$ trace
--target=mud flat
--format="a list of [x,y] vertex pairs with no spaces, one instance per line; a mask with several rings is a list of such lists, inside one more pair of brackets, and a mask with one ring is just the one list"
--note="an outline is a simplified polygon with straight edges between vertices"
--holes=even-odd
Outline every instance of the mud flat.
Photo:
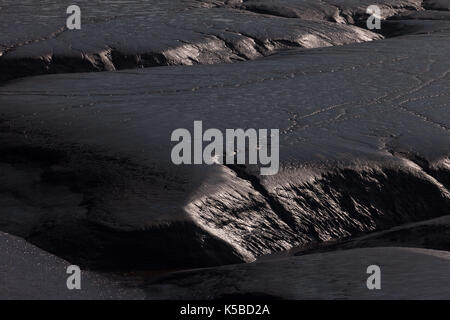
[[[447,284],[450,254],[446,251],[440,251],[412,248],[386,248],[357,249],[334,252],[313,254],[300,257],[290,257],[272,261],[233,266],[227,266],[175,274],[147,284],[143,286],[149,299],[215,299],[232,300],[239,299],[253,301],[283,299],[346,299],[368,300],[385,299],[448,299],[450,292]],[[367,277],[366,267],[375,263],[383,266],[383,278],[380,290],[368,290],[365,281]]]
[[54,256],[28,243],[22,239],[0,232],[0,283],[1,287],[0,294],[0,299],[4,300],[25,299],[45,299],[58,300],[62,299],[67,300],[90,299],[98,300],[115,299],[144,299],[144,294],[141,290],[134,288],[125,289],[124,286],[105,277],[87,272],[82,272],[82,291],[75,290],[71,291],[67,289],[66,282],[68,275],[66,271],[70,263]]
[[[347,1],[300,2],[235,1],[226,3],[198,1],[158,2],[142,7],[131,0],[127,8],[79,2],[90,9],[81,31],[65,30],[65,3],[47,7],[41,4],[39,18],[31,14],[33,6],[1,7],[2,26],[11,30],[0,37],[0,179],[0,230],[20,237],[57,256],[88,269],[107,271],[128,271],[185,269],[251,262],[263,255],[340,239],[352,239],[373,232],[448,215],[450,211],[450,115],[448,111],[450,66],[450,21],[441,1],[382,1],[386,29],[379,34],[363,29],[366,4]],[[171,133],[178,128],[192,128],[194,120],[201,120],[208,128],[280,129],[280,172],[273,176],[259,176],[259,166],[174,166],[171,161]],[[18,16],[25,27],[19,29],[9,19]],[[449,250],[434,243],[431,249]],[[430,265],[436,260],[423,258]],[[288,294],[281,297],[302,297]]]

